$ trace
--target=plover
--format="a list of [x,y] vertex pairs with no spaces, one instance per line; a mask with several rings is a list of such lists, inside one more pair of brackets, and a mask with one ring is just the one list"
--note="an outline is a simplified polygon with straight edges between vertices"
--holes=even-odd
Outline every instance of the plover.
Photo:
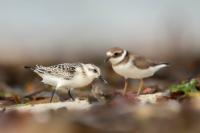
[[47,66],[37,65],[32,67],[28,66],[26,66],[24,67],[32,70],[36,73],[42,78],[42,82],[49,85],[54,87],[50,101],[51,102],[52,102],[53,96],[57,89],[67,88],[68,90],[68,94],[74,101],[74,99],[71,94],[71,88],[77,88],[86,86],[90,84],[94,79],[98,78],[104,81],[106,81],[102,78],[100,69],[96,66],[92,64],[74,63],[63,63],[65,64],[61,64],[45,67]]
[[127,51],[127,50],[116,47],[109,49],[106,53],[107,58],[106,59],[106,63],[108,60],[111,64],[114,71],[118,74],[124,77],[125,81],[125,83],[123,91],[123,95],[125,95],[128,83],[127,84],[127,79],[131,78],[132,79],[140,79],[140,84],[137,93],[137,95],[139,95],[141,90],[142,89],[144,84],[143,79],[146,78],[153,76],[157,71],[169,65],[166,63],[161,63],[155,62],[142,56],[132,54]]

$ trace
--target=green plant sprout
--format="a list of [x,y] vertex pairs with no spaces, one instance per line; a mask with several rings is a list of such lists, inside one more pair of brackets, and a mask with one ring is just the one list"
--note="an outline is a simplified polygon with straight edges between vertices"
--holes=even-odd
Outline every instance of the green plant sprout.
[[173,85],[169,87],[169,90],[173,93],[178,92],[182,92],[186,95],[187,95],[191,93],[198,92],[198,91],[197,87],[196,87],[198,83],[197,80],[193,79],[188,82],[181,82],[183,83]]

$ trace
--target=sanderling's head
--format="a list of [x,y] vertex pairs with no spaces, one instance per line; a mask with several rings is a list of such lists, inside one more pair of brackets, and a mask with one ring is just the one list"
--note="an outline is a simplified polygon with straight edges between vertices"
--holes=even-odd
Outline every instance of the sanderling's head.
[[97,78],[101,79],[102,81],[106,82],[103,77],[102,77],[100,68],[93,64],[86,64],[85,66],[87,75],[91,77],[93,80]]

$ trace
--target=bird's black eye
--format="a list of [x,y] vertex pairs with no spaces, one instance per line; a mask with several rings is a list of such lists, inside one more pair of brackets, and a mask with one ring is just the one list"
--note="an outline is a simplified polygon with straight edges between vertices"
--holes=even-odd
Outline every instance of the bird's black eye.
[[120,53],[114,53],[114,55],[115,57],[120,55]]
[[95,69],[92,70],[94,71],[92,72],[97,73],[97,70]]

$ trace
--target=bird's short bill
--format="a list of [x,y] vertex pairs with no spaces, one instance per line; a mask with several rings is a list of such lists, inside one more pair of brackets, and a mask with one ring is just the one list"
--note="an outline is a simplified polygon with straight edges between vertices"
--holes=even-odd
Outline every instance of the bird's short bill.
[[104,76],[99,76],[99,79],[105,83],[105,84],[109,84],[108,83],[103,77]]

